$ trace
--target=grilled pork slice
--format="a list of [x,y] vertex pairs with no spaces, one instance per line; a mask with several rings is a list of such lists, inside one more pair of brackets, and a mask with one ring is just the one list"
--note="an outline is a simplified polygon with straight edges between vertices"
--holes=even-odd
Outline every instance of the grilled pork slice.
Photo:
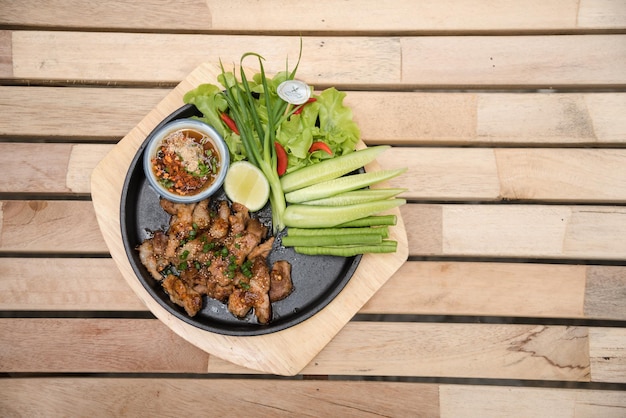
[[188,315],[192,317],[196,315],[202,308],[202,298],[200,294],[188,286],[178,277],[170,273],[162,282],[162,286],[169,295],[171,300],[178,305],[183,307]]
[[231,313],[238,317],[245,317],[249,311],[253,308],[258,322],[262,324],[268,323],[271,318],[271,306],[268,292],[270,288],[270,278],[269,271],[266,260],[261,257],[257,257],[252,261],[251,276],[247,283],[242,279],[235,288],[228,301],[228,308]]
[[138,248],[140,260],[150,273],[155,280],[159,281],[163,280],[163,276],[161,275],[161,271],[168,267],[170,263],[165,254],[168,243],[168,238],[162,231],[157,231],[152,238],[145,240]]
[[286,298],[293,290],[293,284],[291,278],[291,266],[289,262],[285,260],[280,260],[275,262],[270,273],[270,284],[269,297],[271,302],[275,302]]

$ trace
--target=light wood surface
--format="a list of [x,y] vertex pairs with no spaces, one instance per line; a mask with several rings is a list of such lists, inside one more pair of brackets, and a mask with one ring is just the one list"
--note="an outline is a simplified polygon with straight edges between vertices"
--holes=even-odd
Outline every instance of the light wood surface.
[[[205,416],[208,410],[219,416],[329,416],[524,417],[531,416],[622,417],[626,408],[626,248],[624,242],[626,179],[626,2],[619,0],[454,0],[318,2],[193,0],[88,1],[54,0],[45,2],[0,0],[0,309],[0,416]],[[295,63],[301,35],[305,50],[298,76],[319,89],[334,86],[344,91],[365,145],[389,144],[394,147],[377,161],[381,167],[410,167],[406,175],[393,181],[410,201],[400,212],[407,232],[408,258],[368,301],[353,309],[355,316],[294,376],[282,377],[233,364],[194,346],[157,319],[129,284],[113,258],[98,224],[90,179],[96,167],[195,67],[208,62],[238,63],[241,52],[262,52],[269,72],[283,70],[286,58]],[[148,117],[153,125],[166,114]],[[113,219],[103,229],[116,228]]]
[[[300,77],[317,86],[338,85],[345,88],[366,86],[376,84],[390,88],[398,86],[439,88],[464,86],[552,88],[578,86],[617,87],[626,85],[626,77],[620,68],[626,63],[626,35],[590,35],[532,36],[471,36],[459,38],[445,36],[421,37],[303,37],[304,59],[298,70]],[[88,81],[97,81],[104,70],[107,74],[107,83],[143,83],[148,82],[177,83],[203,62],[239,63],[241,54],[262,49],[262,43],[268,42],[274,47],[263,54],[268,63],[266,69],[270,74],[284,69],[285,56],[296,61],[300,44],[288,36],[270,36],[262,38],[251,36],[123,33],[69,32],[14,31],[11,35],[11,52],[12,72],[0,75],[17,78],[61,80],[68,77]],[[143,68],[158,68],[149,81]],[[165,59],[179,61],[177,66],[162,65]],[[359,55],[345,54],[358,49]],[[559,66],[552,65],[553,58],[560,62]],[[453,71],[463,65],[464,72]],[[616,65],[603,65],[612,60]]]
[[[599,266],[507,263],[499,262],[428,262],[409,261],[403,265],[363,307],[359,312],[366,314],[454,315],[505,316],[512,310],[520,317],[576,318],[626,320],[626,302],[621,292],[626,284],[626,268],[619,266]],[[4,259],[0,275],[0,308],[6,310],[33,310],[118,311],[148,311],[137,296],[128,291],[125,281],[112,259],[106,258],[96,259],[74,258],[52,259],[28,259],[15,257]],[[63,277],[66,285],[60,286],[58,277]],[[552,297],[558,291],[560,298]]]
[[[626,120],[620,116],[626,112],[626,93],[532,93],[524,94],[497,92],[492,93],[347,91],[346,102],[352,109],[364,141],[369,144],[422,145],[465,145],[488,146],[508,145],[531,146],[618,146],[626,141]],[[10,138],[30,137],[61,140],[113,142],[126,135],[134,125],[169,93],[171,89],[153,88],[121,88],[109,89],[82,87],[71,88],[45,87],[0,86],[0,104],[4,107],[0,117],[0,133]],[[29,123],[14,124],[20,118],[28,119]]]
[[[317,375],[416,376],[515,379],[584,382],[621,382],[620,375],[626,356],[623,347],[625,337],[621,329],[535,325],[402,323],[398,322],[380,323],[352,321],[345,326],[338,335],[303,367],[302,374]],[[89,372],[110,373],[123,371],[153,373],[251,373],[250,369],[211,355],[179,338],[162,323],[153,319],[47,319],[0,319],[1,341],[7,347],[2,360],[3,369],[12,372]],[[123,340],[125,352],[116,354],[116,344],[106,342]],[[145,340],[161,342],[146,347]],[[25,338],[36,333],[38,337]]]
[[[379,159],[380,166],[386,169],[408,167],[407,174],[389,181],[390,186],[408,189],[401,197],[424,200],[473,200],[490,201],[511,200],[555,202],[604,202],[621,203],[626,202],[626,151],[622,149],[587,149],[463,148],[454,149],[421,147],[410,149],[397,148],[383,154]],[[0,152],[11,153],[12,157],[6,163],[8,181],[0,185],[0,191],[67,194],[71,193],[88,194],[91,190],[89,177],[95,166],[114,146],[107,144],[0,144]],[[27,179],[20,175],[19,167],[30,163],[39,163],[43,168]],[[440,172],[442,164],[450,167],[444,174]]]
[[[198,407],[195,400],[201,397],[210,405],[212,413],[228,416],[232,414],[232,405],[220,402],[225,398],[237,403],[239,413],[263,417],[303,415],[338,414],[347,417],[380,416],[380,410],[391,416],[429,417],[436,416],[451,418],[460,416],[479,417],[524,416],[524,414],[542,415],[547,410],[556,411],[555,416],[569,417],[574,415],[591,416],[600,412],[603,417],[620,417],[625,404],[622,392],[616,391],[530,388],[526,387],[478,387],[464,384],[458,385],[392,382],[347,382],[293,381],[226,379],[213,380],[203,379],[122,379],[66,378],[54,379],[36,378],[32,379],[14,379],[12,386],[0,381],[2,389],[0,396],[16,402],[6,410],[34,414],[43,409],[62,416],[78,412],[88,415],[164,415],[177,414],[186,407],[202,414],[205,410]],[[31,400],[26,398],[31,389],[42,395]],[[278,393],[289,393],[289,396],[274,396]]]
[[[626,254],[626,244],[622,238],[626,232],[626,209],[620,206],[521,205],[499,205],[409,204],[401,208],[400,212],[407,221],[420,227],[407,231],[410,256],[457,256],[548,259],[621,260]],[[0,252],[42,252],[51,251],[60,254],[82,252],[95,254],[108,252],[107,247],[101,235],[88,233],[97,224],[96,215],[90,203],[81,201],[0,201],[3,220],[1,227]],[[78,216],[82,222],[72,228],[66,228]]]
[[[144,0],[112,5],[95,1],[85,2],[82,15],[71,14],[71,3],[61,0],[43,2],[27,1],[2,3],[6,11],[0,18],[2,24],[46,27],[51,26],[104,28],[157,30],[202,31],[248,31],[265,32],[288,31],[296,33],[303,31],[328,32],[386,32],[495,31],[526,31],[600,29],[622,28],[626,23],[626,14],[619,0],[533,0],[522,3],[512,0],[500,1],[496,3],[485,0],[464,1],[458,0],[431,0],[414,3],[398,0],[388,1],[383,8],[379,2],[372,0],[362,1],[348,7],[339,7],[331,0],[318,0],[314,9],[308,5],[281,0],[273,0],[251,3],[244,0],[224,1],[186,0],[183,6],[155,0]],[[127,20],[128,15],[134,16],[132,22]]]

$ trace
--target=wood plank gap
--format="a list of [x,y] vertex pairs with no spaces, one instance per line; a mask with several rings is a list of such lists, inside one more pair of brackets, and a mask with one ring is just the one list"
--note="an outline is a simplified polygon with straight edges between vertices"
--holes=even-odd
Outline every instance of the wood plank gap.
[[86,193],[76,193],[72,194],[64,193],[35,193],[5,192],[0,192],[0,200],[40,200],[63,201],[91,201],[91,195]]
[[[345,382],[359,381],[366,382],[388,382],[457,385],[512,387],[545,388],[581,390],[626,391],[626,383],[549,380],[515,379],[475,378],[454,377],[383,375],[332,375],[326,375],[328,381]],[[144,373],[106,372],[12,372],[8,373],[0,373],[0,378],[17,379],[52,378],[86,379],[151,379],[206,380],[227,380],[238,379],[264,381],[268,380],[303,381],[304,377],[313,375],[280,376],[269,374],[238,374],[234,375],[226,373],[168,373],[148,372]]]
[[485,262],[494,263],[513,263],[536,264],[580,265],[599,266],[626,266],[626,260],[622,259],[607,260],[595,259],[571,259],[549,258],[534,258],[494,257],[483,257],[475,256],[471,257],[467,256],[432,256],[427,255],[423,256],[409,256],[407,261],[455,262],[474,263],[481,263]]
[[70,318],[74,319],[83,318],[95,318],[118,319],[157,319],[151,312],[147,311],[51,311],[47,310],[37,311],[24,311],[10,310],[8,311],[0,311],[0,318],[21,318],[25,319],[46,318],[61,318],[65,319]]
[[432,315],[410,314],[357,314],[352,319],[353,322],[400,322],[423,323],[447,323],[470,324],[503,324],[526,325],[554,325],[573,326],[596,327],[626,328],[626,321],[622,320],[589,319],[583,318],[515,317],[491,316],[455,315]]
[[25,24],[0,24],[0,30],[13,31],[83,32],[100,33],[160,34],[177,35],[224,35],[271,36],[316,36],[349,37],[388,37],[411,36],[429,37],[434,36],[440,37],[453,36],[536,36],[626,34],[626,28],[562,28],[528,29],[519,28],[513,29],[395,29],[391,30],[375,29],[352,29],[348,30],[326,29],[270,29],[248,29],[244,28],[230,29],[217,29],[153,28],[138,28],[129,26],[109,27],[93,27],[77,25],[57,26]]

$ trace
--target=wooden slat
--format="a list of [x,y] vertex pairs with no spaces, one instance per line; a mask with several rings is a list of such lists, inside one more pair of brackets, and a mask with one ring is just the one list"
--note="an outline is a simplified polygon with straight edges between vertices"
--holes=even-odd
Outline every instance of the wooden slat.
[[[626,268],[619,266],[601,266],[468,262],[423,262],[411,261],[406,263],[359,312],[366,314],[467,315],[486,316],[548,317],[626,320]],[[0,310],[40,311],[44,310],[97,311],[146,311],[146,307],[129,288],[111,259],[61,259],[3,258],[0,273]]]
[[12,32],[4,30],[0,30],[0,77],[13,77],[12,69],[13,68],[12,61]]
[[[626,379],[624,341],[624,331],[620,328],[571,327],[535,325],[455,324],[352,322],[301,372],[311,374],[340,374],[420,376],[554,380],[605,381],[624,383]],[[209,372],[232,373],[244,373],[245,369],[213,357],[209,363]],[[362,346],[358,337],[368,340]]]
[[[621,329],[602,328],[602,333],[592,332],[586,327],[496,324],[463,324],[351,322],[303,369],[302,374],[319,374],[423,376],[592,381],[591,370],[603,377],[609,370],[613,378],[624,382],[624,335]],[[118,319],[0,319],[0,370],[8,372],[121,372],[206,372],[207,360],[203,353],[174,334],[159,320]],[[208,373],[245,373],[250,371],[212,356],[208,360]],[[613,356],[608,360],[589,362],[608,350],[612,350]]]
[[405,223],[412,226],[407,230],[411,255],[518,257],[576,259],[626,259],[626,242],[623,238],[626,233],[626,209],[621,207],[584,206],[518,205],[424,205],[405,205],[401,209]]
[[[102,378],[62,378],[18,378],[0,381],[0,412],[5,416],[34,416],[44,411],[53,416],[81,415],[86,416],[196,416],[210,410],[211,415],[230,417],[246,415],[258,417],[325,416],[357,417],[384,416],[425,418],[430,417],[452,418],[463,417],[498,418],[502,417],[543,416],[549,411],[556,417],[584,417],[601,416],[605,418],[622,417],[626,404],[623,392],[611,390],[587,390],[544,388],[425,384],[421,383],[338,381],[286,381],[270,379],[238,379]],[[197,399],[203,399],[203,404],[199,406]]]
[[107,253],[108,251],[99,229],[92,203],[88,201],[15,201],[0,201],[0,252],[37,252],[60,253]]
[[[68,173],[68,167],[72,146],[71,144],[35,144],[5,143],[0,145],[3,155],[0,159],[0,163],[7,173],[13,173],[8,181],[0,187],[0,191],[7,192],[67,193],[71,191],[66,187],[66,177]],[[24,176],[25,171],[29,174]]]
[[84,2],[79,9],[66,0],[48,1],[44,3],[29,0],[3,4],[3,13],[0,17],[0,24],[49,27],[156,30],[252,31],[280,32],[285,31],[348,32],[416,32],[467,31],[574,30],[582,28],[622,28],[626,26],[626,11],[623,3],[618,0],[582,0],[534,0],[521,3],[514,0],[499,1],[495,3],[484,0],[465,1],[459,0],[428,0],[417,3],[404,0],[387,1],[383,7],[376,0],[369,0],[339,4],[331,0],[318,0],[313,9],[306,3],[272,0],[252,3],[244,0],[218,1],[188,0],[174,4],[155,0],[116,3],[116,8],[97,1]]
[[[303,37],[303,61],[298,70],[299,77],[315,85],[410,87],[416,86],[445,87],[449,86],[518,87],[600,86],[607,87],[626,85],[626,35],[564,35],[560,36],[418,37]],[[13,33],[13,72],[15,78],[67,80],[87,80],[111,83],[124,82],[179,82],[204,61],[238,62],[242,54],[251,50],[263,54],[267,60],[266,70],[272,73],[283,70],[286,57],[297,57],[299,45],[297,37],[154,34],[49,32],[19,31]],[[455,68],[465,68],[459,73]]]
[[626,201],[626,150],[544,149],[521,149],[411,148],[397,148],[381,155],[379,161],[384,168],[397,167],[409,167],[408,172],[388,182],[393,186],[410,188],[403,196],[413,199],[456,200],[533,200],[546,201],[607,202]]
[[543,416],[560,417],[593,417],[616,418],[623,417],[626,404],[624,392],[614,391],[576,390],[570,389],[556,390],[548,388],[491,387],[455,385],[440,386],[440,417],[474,417],[479,418],[508,416],[513,417]]
[[[622,240],[626,233],[626,209],[619,206],[485,205],[407,204],[401,210],[405,223],[412,226],[407,230],[410,254],[414,256],[464,256],[553,258],[574,259],[626,259],[626,241]],[[0,252],[56,252],[105,253],[107,249],[98,228],[91,202],[79,201],[16,201],[0,201],[0,212],[3,216],[0,231]]]
[[[552,94],[531,93],[519,94],[497,93],[441,93],[348,91],[345,102],[352,110],[364,141],[369,144],[393,144],[397,145],[440,144],[478,145],[482,144],[581,145],[613,145],[626,143],[626,118],[621,117],[626,111],[626,93]],[[121,138],[161,100],[171,89],[110,89],[77,87],[73,88],[0,86],[0,135],[12,138],[42,136],[47,139]],[[28,120],[29,124],[15,124],[22,118]]]
[[145,306],[126,283],[112,259],[108,258],[3,258],[0,270],[0,310],[17,310],[102,311],[148,311]]
[[613,317],[612,313],[622,312],[616,315],[616,319],[626,319],[626,276],[621,273],[625,271],[621,267],[613,268],[609,267],[595,266],[588,269],[586,280],[585,313],[587,316],[597,318],[606,318]]
[[[535,264],[442,262],[407,262],[362,309],[361,313],[368,313],[446,315],[540,316],[547,317],[580,317],[584,315],[585,293],[585,280],[588,274],[588,268],[584,266]],[[613,290],[619,294],[626,290],[626,283],[616,284]],[[620,317],[620,309],[616,309],[615,314]],[[626,276],[626,269],[621,269],[622,273]]]
[[[433,417],[450,418],[474,416],[485,418],[543,416],[550,410],[560,417],[583,416],[621,417],[626,406],[622,392],[616,391],[426,384],[420,383],[332,381],[298,381],[226,379],[219,380],[151,378],[136,379],[102,378],[19,378],[0,381],[0,411],[6,416],[30,416],[40,414],[62,416],[78,414],[88,416],[106,415],[110,416],[171,415],[198,416],[205,412],[192,400],[202,398],[210,408],[211,414],[225,417],[251,415],[256,417],[307,416],[323,415],[349,417],[390,416]],[[289,396],[275,396],[277,393],[289,393]]]
[[611,382],[624,382],[626,379],[626,345],[624,345],[626,337],[626,328],[594,328],[589,330],[590,343],[590,347],[592,370],[592,380]]
[[160,372],[205,373],[209,355],[177,336],[158,320],[62,319],[0,319],[0,370],[7,371],[38,372],[42,371],[73,372]]
[[[593,36],[557,36],[543,37],[529,36],[507,37],[463,37],[452,39],[448,37],[402,38],[402,82],[409,85],[448,86],[476,85],[489,87],[498,86],[528,86],[543,87],[589,85],[623,86],[626,66],[626,36],[597,35]],[[456,70],[463,67],[462,73]]]
[[[20,31],[13,33],[13,69],[15,78],[44,79],[65,79],[96,80],[104,78],[108,82],[162,82],[177,83],[202,63],[208,61],[216,63],[221,59],[227,66],[239,62],[242,54],[251,51],[261,52],[267,60],[266,71],[273,73],[284,70],[287,57],[295,65],[299,51],[300,41],[299,37],[154,34],[47,32]],[[301,77],[317,84],[342,81],[352,85],[369,84],[382,79],[397,84],[400,79],[400,42],[399,38],[351,37],[319,38],[303,38],[303,59],[297,73]],[[355,55],[350,55],[350,51],[360,51]]]
[[[621,149],[529,149],[399,148],[389,150],[378,158],[382,168],[409,167],[407,172],[389,182],[391,186],[409,189],[402,196],[410,199],[435,200],[486,200],[490,201],[511,200],[525,200],[571,202],[626,202],[626,151]],[[26,144],[0,143],[0,162],[7,170],[4,183],[0,185],[1,192],[54,193],[89,193],[91,171],[111,149],[113,145],[87,144]],[[32,176],[24,176],[20,168],[25,166],[38,167],[29,172]],[[441,166],[449,167],[442,174]]]
[[[139,88],[127,89],[39,87],[4,86],[0,88],[0,105],[3,110],[0,114],[0,136],[15,138],[43,137],[47,140],[55,139],[60,140],[70,136],[74,140],[91,140],[120,138],[130,131],[145,114],[167,95],[170,89],[143,89]],[[29,123],[15,123],[20,120]]]
[[[33,416],[45,411],[47,415],[62,416],[209,416],[231,417],[252,416],[262,418],[305,416],[378,417],[382,416],[397,416],[428,417],[439,416],[439,389],[437,385],[390,382],[322,381],[287,381],[271,379],[236,379],[100,378],[34,378],[30,379],[15,379],[0,381],[0,413],[4,416]],[[607,406],[620,404],[617,398],[604,396],[602,404]]]

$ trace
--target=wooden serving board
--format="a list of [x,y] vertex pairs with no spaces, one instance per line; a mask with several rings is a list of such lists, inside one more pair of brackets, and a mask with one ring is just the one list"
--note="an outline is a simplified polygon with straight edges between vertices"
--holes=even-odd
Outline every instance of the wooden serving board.
[[[109,152],[94,169],[91,179],[91,191],[98,222],[111,255],[129,285],[155,316],[181,337],[205,351],[233,363],[262,372],[284,375],[295,375],[303,369],[325,346],[408,258],[408,242],[400,211],[396,209],[389,212],[397,215],[398,224],[390,229],[390,238],[398,241],[398,251],[392,254],[365,254],[352,278],[338,296],[317,314],[297,325],[274,333],[256,336],[227,336],[206,331],[186,323],[172,315],[155,300],[142,285],[131,266],[126,254],[121,234],[120,217],[120,206],[123,184],[131,163],[139,148],[150,132],[166,117],[184,104],[182,99],[185,93],[203,83],[217,84],[217,77],[221,72],[217,65],[202,64],[191,73]],[[379,169],[375,161],[367,170]]]

